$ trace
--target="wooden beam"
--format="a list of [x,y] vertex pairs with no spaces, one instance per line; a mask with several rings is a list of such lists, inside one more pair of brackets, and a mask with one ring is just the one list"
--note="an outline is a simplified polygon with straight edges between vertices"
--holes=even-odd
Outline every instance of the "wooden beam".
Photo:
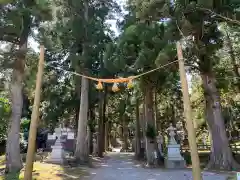
[[32,175],[33,165],[35,153],[35,149],[37,130],[39,113],[40,99],[43,72],[44,66],[44,48],[42,45],[40,48],[40,58],[39,60],[38,69],[36,81],[35,96],[34,100],[33,109],[31,117],[30,132],[29,131],[28,146],[26,162],[25,170],[24,175],[24,180],[32,180]]
[[182,49],[180,42],[177,42],[177,51],[179,62],[179,67],[180,77],[182,89],[183,99],[184,107],[184,111],[186,123],[188,134],[188,138],[190,149],[191,154],[192,166],[193,179],[196,180],[202,180],[200,165],[199,157],[198,152],[196,140],[196,134],[192,118],[192,111],[191,107],[189,94],[188,89],[188,85],[184,63]]

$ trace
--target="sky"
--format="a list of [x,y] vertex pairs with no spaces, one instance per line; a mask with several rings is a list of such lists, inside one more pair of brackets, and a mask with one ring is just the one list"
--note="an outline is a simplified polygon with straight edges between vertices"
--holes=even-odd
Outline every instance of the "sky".
[[[119,31],[118,31],[116,23],[117,23],[117,20],[108,20],[106,21],[110,26],[111,30],[113,30],[117,36],[119,33]],[[31,36],[29,39],[29,43],[30,47],[34,49],[37,52],[39,52],[39,45]],[[127,12],[124,10],[124,6],[126,2],[126,0],[118,0],[118,3],[121,7],[123,13],[125,14]],[[191,75],[189,74],[187,74],[187,78],[189,85],[189,90],[191,94]],[[124,18],[123,17],[117,17],[119,21],[120,20]],[[37,31],[36,31],[33,33],[37,33]]]
[[[110,26],[111,30],[115,32],[116,35],[120,34],[119,33],[116,23],[117,23],[117,20],[107,20],[106,23],[108,23]],[[39,52],[39,45],[31,36],[29,39],[29,43],[30,47],[34,49],[37,52]],[[125,14],[127,12],[124,10],[124,6],[126,2],[126,0],[117,0],[117,1],[121,8],[123,13]],[[118,20],[122,20],[124,18],[122,17],[117,17]],[[36,33],[37,33],[37,31],[33,32]]]

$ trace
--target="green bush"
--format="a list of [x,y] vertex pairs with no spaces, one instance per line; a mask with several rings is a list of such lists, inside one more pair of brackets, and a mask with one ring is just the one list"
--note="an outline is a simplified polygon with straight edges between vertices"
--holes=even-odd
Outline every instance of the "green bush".
[[21,122],[20,126],[21,130],[21,132],[25,132],[24,131],[29,129],[30,124],[30,120],[26,119],[22,119]]
[[153,138],[154,140],[157,135],[156,131],[153,125],[147,124],[146,133],[146,137],[153,140]]
[[191,155],[190,152],[186,151],[183,155],[183,156],[185,160],[187,165],[191,165],[192,163],[191,159]]
[[232,176],[231,176],[226,179],[228,180],[237,180],[237,179],[236,175]]
[[11,109],[8,99],[4,98],[5,97],[0,97],[0,141],[6,140],[5,139],[7,134],[8,122],[10,115]]

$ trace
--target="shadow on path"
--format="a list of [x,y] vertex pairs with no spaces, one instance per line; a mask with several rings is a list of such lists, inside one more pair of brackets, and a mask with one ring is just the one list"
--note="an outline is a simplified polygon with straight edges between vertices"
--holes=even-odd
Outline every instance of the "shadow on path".
[[[107,154],[107,156],[100,161],[95,169],[90,169],[89,177],[84,177],[83,180],[139,180],[193,180],[190,169],[182,170],[178,170],[156,169],[151,169],[143,168],[140,164],[136,164],[136,163],[133,159],[133,153],[128,153],[112,152]],[[228,175],[219,174],[207,172],[203,172],[203,180],[227,180]]]

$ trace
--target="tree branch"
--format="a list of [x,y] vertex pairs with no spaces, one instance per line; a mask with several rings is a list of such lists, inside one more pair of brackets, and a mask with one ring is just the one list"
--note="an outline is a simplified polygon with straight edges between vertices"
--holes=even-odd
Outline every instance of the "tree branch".
[[19,44],[19,37],[17,33],[15,31],[14,27],[8,26],[4,26],[6,27],[0,27],[0,41],[11,42],[9,43]]
[[206,8],[198,7],[198,9],[203,11],[211,13],[220,18],[225,20],[226,21],[239,25],[240,25],[240,21],[232,19],[217,13],[211,10]]
[[189,67],[194,69],[195,70],[200,71],[200,68],[196,65],[188,63],[185,63],[185,65]]
[[16,36],[6,35],[2,35],[4,36],[0,36],[0,41],[9,42],[15,44],[19,44],[19,42],[18,38],[14,37]]

